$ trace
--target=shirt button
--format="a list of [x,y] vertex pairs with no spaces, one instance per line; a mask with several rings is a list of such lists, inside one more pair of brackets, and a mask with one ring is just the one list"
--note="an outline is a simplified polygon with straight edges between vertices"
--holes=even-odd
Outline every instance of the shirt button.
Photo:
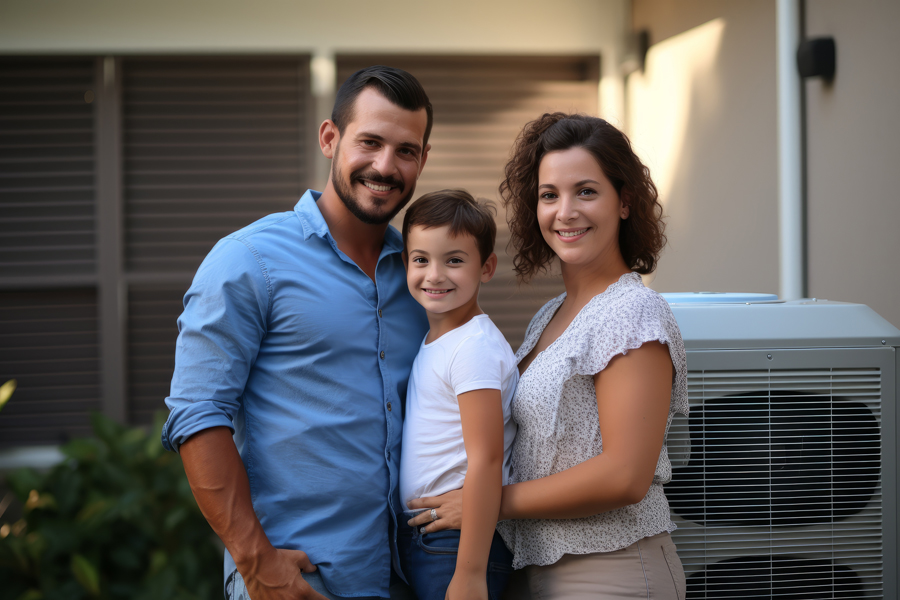
[[378,313],[379,318],[381,318],[383,316],[382,313],[382,309],[380,309],[379,308]]
[[385,358],[385,353],[386,352],[382,351],[380,353],[380,358],[383,359]]
[[387,459],[390,459],[391,455],[390,451],[387,451]]
[[388,402],[387,405],[387,410],[390,411],[392,410],[392,406],[391,402]]

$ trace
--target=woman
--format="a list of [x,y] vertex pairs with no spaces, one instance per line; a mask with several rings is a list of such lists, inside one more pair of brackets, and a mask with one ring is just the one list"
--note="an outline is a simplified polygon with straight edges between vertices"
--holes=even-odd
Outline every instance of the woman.
[[[625,135],[602,119],[554,112],[527,124],[516,142],[500,191],[508,210],[517,275],[525,282],[558,258],[566,292],[546,304],[533,318],[517,356],[521,375],[512,410],[520,428],[513,448],[511,485],[504,487],[498,528],[514,556],[514,568],[522,569],[532,598],[685,598],[684,572],[668,533],[674,529],[662,486],[672,478],[664,440],[674,414],[687,414],[685,353],[680,333],[666,301],[643,285],[639,274],[652,273],[665,240],[656,189]],[[428,531],[458,527],[458,496],[421,499],[421,507],[436,506],[437,521],[426,526]],[[424,524],[428,517],[422,514],[411,524]]]

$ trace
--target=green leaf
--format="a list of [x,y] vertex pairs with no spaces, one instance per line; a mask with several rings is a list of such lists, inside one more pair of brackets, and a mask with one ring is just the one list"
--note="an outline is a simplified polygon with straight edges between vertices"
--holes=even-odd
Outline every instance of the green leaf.
[[20,596],[19,596],[17,600],[43,600],[43,594],[38,590],[34,589],[30,589]]
[[15,379],[11,379],[3,384],[0,388],[0,411],[4,407],[11,397],[17,386],[17,382]]
[[152,574],[157,574],[165,567],[168,561],[168,557],[165,551],[161,550],[157,550],[152,553],[151,558],[149,572]]
[[164,531],[171,531],[177,527],[189,517],[189,512],[185,507],[181,506],[174,509],[167,514],[164,521]]
[[7,481],[21,503],[26,503],[32,489],[43,489],[44,485],[44,478],[38,472],[28,468],[19,468],[8,476]]
[[96,500],[86,505],[77,515],[76,520],[80,522],[84,522],[98,516],[103,515],[108,512],[114,503],[110,500],[103,497],[102,499]]
[[91,421],[94,434],[101,440],[107,443],[111,449],[117,445],[122,432],[124,428],[110,418],[99,412],[93,412],[91,415]]
[[71,458],[82,463],[89,463],[105,457],[105,452],[98,440],[90,438],[77,438],[72,440],[61,448],[62,453]]
[[72,555],[71,568],[73,574],[80,585],[93,596],[99,596],[99,575],[97,570],[94,566],[88,559],[78,553]]

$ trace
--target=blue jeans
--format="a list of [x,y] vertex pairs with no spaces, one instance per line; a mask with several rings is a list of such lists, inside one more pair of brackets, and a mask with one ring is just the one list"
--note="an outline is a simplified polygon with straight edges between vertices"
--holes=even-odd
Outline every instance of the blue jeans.
[[[443,600],[455,570],[460,536],[460,530],[446,530],[433,533],[421,534],[418,529],[405,524],[410,515],[399,514],[398,519],[399,524],[398,541],[401,567],[418,600]],[[512,572],[512,555],[505,545],[499,534],[495,531],[489,554],[487,573],[488,597],[492,600],[499,600]]]
[[[226,583],[225,596],[226,600],[251,600],[241,575],[236,569],[229,577]],[[341,600],[345,597],[335,596],[328,591],[319,572],[302,574],[303,579],[317,592],[323,595],[329,600]],[[392,574],[391,580],[390,595],[391,600],[413,600],[407,585]],[[383,600],[377,597],[357,597],[352,600]]]

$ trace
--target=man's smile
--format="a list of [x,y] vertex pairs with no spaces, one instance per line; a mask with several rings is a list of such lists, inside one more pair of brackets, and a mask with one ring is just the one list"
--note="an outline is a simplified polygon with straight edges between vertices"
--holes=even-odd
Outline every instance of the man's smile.
[[362,181],[363,185],[370,189],[374,191],[381,192],[385,192],[389,191],[395,187],[390,185],[378,184],[366,181]]

